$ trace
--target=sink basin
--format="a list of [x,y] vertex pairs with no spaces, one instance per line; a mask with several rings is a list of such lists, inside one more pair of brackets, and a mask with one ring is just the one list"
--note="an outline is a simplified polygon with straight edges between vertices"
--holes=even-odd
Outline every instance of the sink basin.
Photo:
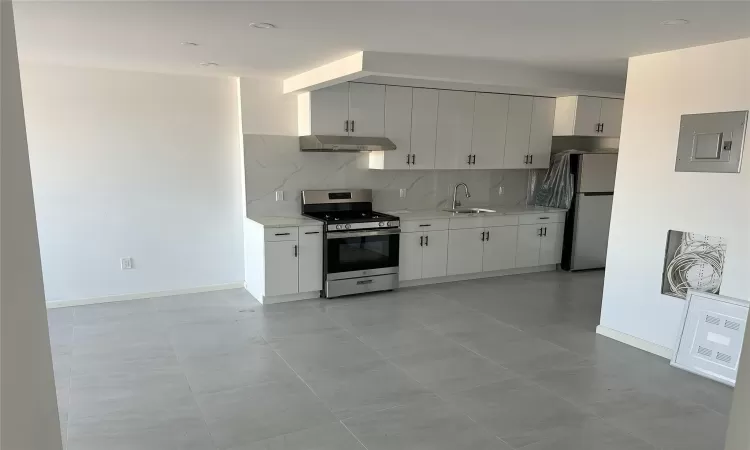
[[492,213],[496,212],[495,210],[480,208],[458,208],[456,209],[446,209],[443,211],[451,212],[457,214],[469,214],[488,213]]

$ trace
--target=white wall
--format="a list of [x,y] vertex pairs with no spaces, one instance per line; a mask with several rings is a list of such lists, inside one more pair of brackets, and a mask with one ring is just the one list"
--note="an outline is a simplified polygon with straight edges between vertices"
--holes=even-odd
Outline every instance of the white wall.
[[270,78],[240,78],[242,120],[242,132],[246,134],[254,134],[298,136],[297,109],[297,94],[282,94],[282,88],[283,80]]
[[744,110],[750,109],[750,38],[682,50],[631,58],[629,64],[604,292],[601,325],[671,349],[673,345],[684,304],[683,300],[663,295],[660,291],[667,231],[671,229],[725,237],[728,244],[721,294],[746,299],[750,298],[750,201],[750,136],[745,137],[745,162],[740,174],[697,173],[674,173],[674,163],[680,118],[682,114]]
[[[225,78],[210,78],[43,66],[24,66],[22,72],[31,161],[47,301],[61,301],[176,290],[242,282],[243,274],[241,151],[236,80]],[[126,271],[120,269],[120,257],[133,257],[135,269]]]
[[0,4],[0,88],[2,105],[0,109],[0,218],[1,258],[0,271],[0,447],[4,450],[26,450],[35,449],[58,450],[62,447],[44,299],[41,269],[24,121],[13,18],[11,2],[3,0]]

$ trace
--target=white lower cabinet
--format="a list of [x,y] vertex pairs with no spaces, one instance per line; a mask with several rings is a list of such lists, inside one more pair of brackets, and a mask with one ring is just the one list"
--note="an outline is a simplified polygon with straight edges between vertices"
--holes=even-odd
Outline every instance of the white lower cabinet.
[[265,296],[275,296],[299,293],[298,273],[299,275],[298,254],[299,249],[297,240],[286,240],[288,241],[265,242]]
[[399,262],[399,279],[403,281],[444,276],[447,272],[448,250],[448,230],[419,232],[402,233],[400,237]]
[[447,275],[456,275],[482,272],[483,250],[484,244],[483,237],[484,229],[469,228],[469,229],[449,230],[448,255],[448,262]]
[[518,244],[516,256],[516,267],[529,267],[533,266],[557,264],[561,262],[563,238],[564,223],[546,223],[544,224],[538,224],[520,225],[518,233]]
[[511,269],[516,267],[515,262],[516,257],[518,226],[505,226],[503,227],[491,227],[486,229],[486,234],[483,251],[483,256],[482,271],[486,272]]
[[323,243],[321,227],[299,227],[298,276],[298,292],[312,292],[322,290]]
[[557,264],[561,262],[563,242],[564,227],[564,223],[551,223],[543,225],[543,233],[541,238],[539,262],[540,265],[544,265]]

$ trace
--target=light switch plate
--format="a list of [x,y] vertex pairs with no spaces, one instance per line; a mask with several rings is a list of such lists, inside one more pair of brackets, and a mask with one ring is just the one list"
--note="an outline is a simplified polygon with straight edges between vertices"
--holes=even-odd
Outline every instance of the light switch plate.
[[740,169],[748,118],[748,111],[729,112],[682,115],[681,119],[675,166],[675,172],[707,172],[738,173]]

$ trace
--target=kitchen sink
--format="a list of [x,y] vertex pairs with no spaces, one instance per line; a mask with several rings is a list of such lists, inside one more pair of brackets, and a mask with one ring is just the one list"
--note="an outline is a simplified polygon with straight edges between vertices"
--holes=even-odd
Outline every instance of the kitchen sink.
[[488,213],[492,213],[496,212],[495,210],[480,208],[458,208],[456,209],[446,209],[443,211],[450,212],[457,214],[469,214]]

